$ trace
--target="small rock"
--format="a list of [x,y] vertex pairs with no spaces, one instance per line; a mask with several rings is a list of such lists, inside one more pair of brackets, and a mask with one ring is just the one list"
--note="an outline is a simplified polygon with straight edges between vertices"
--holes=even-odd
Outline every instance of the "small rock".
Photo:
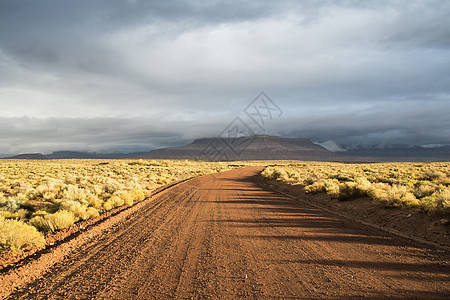
[[440,222],[442,225],[448,225],[449,224],[449,220],[447,219],[441,219]]
[[413,215],[409,214],[405,217],[408,218],[409,218]]

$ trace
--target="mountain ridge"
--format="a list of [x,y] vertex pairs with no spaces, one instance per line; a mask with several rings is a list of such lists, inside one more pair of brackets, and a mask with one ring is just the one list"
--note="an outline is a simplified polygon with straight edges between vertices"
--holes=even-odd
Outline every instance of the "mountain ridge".
[[358,161],[362,162],[403,161],[450,161],[450,146],[446,145],[431,148],[418,146],[375,148],[363,148],[337,152],[333,152],[319,145],[312,143],[310,139],[304,138],[287,138],[265,135],[257,135],[235,138],[202,138],[196,139],[188,145],[162,148],[153,150],[129,153],[104,153],[73,151],[56,151],[50,154],[34,153],[27,153],[6,157],[0,159],[27,159],[38,160],[61,159],[133,159],[137,158],[150,159],[185,159],[208,160],[307,160],[330,161]]
[[183,146],[157,149],[142,157],[144,158],[163,159],[189,159],[226,160],[324,160],[331,159],[337,155],[321,146],[313,143],[308,138],[284,138],[276,136],[261,135],[232,138],[202,138],[194,140],[191,144]]

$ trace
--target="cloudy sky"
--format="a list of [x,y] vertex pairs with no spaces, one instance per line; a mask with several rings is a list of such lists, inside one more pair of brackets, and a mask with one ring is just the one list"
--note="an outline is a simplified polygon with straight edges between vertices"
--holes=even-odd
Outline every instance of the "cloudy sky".
[[196,1],[80,0],[0,0],[0,153],[49,152],[57,150],[118,151],[141,151],[163,146],[183,144],[195,138],[216,136],[238,116],[248,123],[243,109],[263,90],[283,112],[282,116],[273,119],[259,132],[287,137],[306,137],[318,142],[335,143],[341,147],[402,144],[413,145],[450,144],[450,2],[438,0],[290,1],[200,0]]

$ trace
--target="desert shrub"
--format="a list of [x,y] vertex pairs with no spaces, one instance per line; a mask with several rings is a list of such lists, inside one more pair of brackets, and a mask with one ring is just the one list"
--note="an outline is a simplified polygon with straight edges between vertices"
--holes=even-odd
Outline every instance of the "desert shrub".
[[42,184],[38,185],[35,189],[35,191],[36,195],[40,195],[39,196],[49,191],[49,187],[45,184]]
[[42,234],[38,232],[36,228],[32,226],[26,224],[21,221],[13,220],[7,220],[1,217],[0,218],[0,250],[5,251],[17,250],[22,250],[28,247],[43,247],[45,244],[45,240]]
[[87,199],[94,195],[87,189],[71,185],[68,185],[63,192],[62,197],[64,199],[76,201],[88,206],[89,200]]
[[0,218],[8,219],[12,218],[13,214],[12,212],[8,211],[0,211]]
[[39,210],[35,212],[32,214],[32,217],[38,216],[42,216],[42,217],[48,214],[48,212],[43,210]]
[[71,212],[62,210],[55,213],[46,215],[42,217],[43,216],[38,216],[34,217],[30,220],[30,224],[37,228],[39,230],[45,232],[54,232],[54,231],[66,228],[74,224],[76,219],[74,214]]
[[372,187],[372,183],[367,179],[363,177],[357,177],[355,181],[357,185],[358,190],[359,189],[367,195],[370,190]]
[[88,219],[91,218],[98,217],[99,215],[99,213],[97,209],[93,207],[88,207],[86,211],[86,213],[88,217]]
[[271,170],[273,171],[269,172],[267,178],[271,180],[276,180],[280,179],[283,175],[284,174],[280,171],[276,170]]
[[[261,173],[261,174],[264,179],[268,179],[269,180],[271,176],[272,170],[272,169],[268,167],[264,169]],[[149,180],[152,176],[152,174],[149,174],[148,176]]]
[[409,191],[408,187],[397,185],[392,186],[385,184],[381,184],[374,187],[369,191],[368,195],[373,199],[378,202],[382,203],[387,207],[394,207],[399,206],[403,203],[402,198],[406,197],[410,197],[410,195],[406,196]]
[[326,180],[325,183],[325,190],[327,193],[329,195],[334,198],[338,198],[339,196],[340,190],[339,185],[339,181],[335,179],[331,179],[333,180]]
[[70,174],[66,174],[64,178],[64,183],[67,185],[76,184],[76,177],[72,174],[68,173]]
[[133,161],[128,162],[128,165],[132,166],[137,165],[145,165],[146,163],[142,161],[144,160],[140,159],[139,160]]
[[442,188],[434,193],[430,196],[429,197],[425,197],[424,199],[430,207],[430,211],[436,209],[441,210],[445,212],[450,212],[450,188],[446,187],[447,188]]
[[414,194],[417,198],[421,198],[429,196],[433,194],[436,190],[436,185],[432,183],[427,182],[423,182],[414,190]]
[[425,211],[434,211],[436,210],[438,206],[437,204],[436,197],[433,195],[429,195],[431,196],[427,196],[420,199],[420,208]]
[[86,203],[87,201],[88,206],[92,207],[98,210],[99,209],[102,207],[102,202],[98,197],[97,195],[90,194],[86,199]]
[[[104,187],[97,184],[94,184],[91,188],[92,192],[96,195],[101,195],[104,191]],[[95,195],[90,195],[93,196]]]
[[306,185],[311,185],[318,181],[319,180],[318,177],[309,175],[307,176],[303,179],[303,183],[306,187]]
[[109,198],[108,200],[103,203],[103,209],[106,211],[108,211],[114,208],[112,201],[111,202]]
[[6,197],[8,198],[4,198],[2,202],[0,202],[0,210],[8,211],[13,212],[19,209],[20,207],[20,202],[17,198],[13,197]]
[[30,213],[28,210],[24,209],[19,209],[13,212],[9,211],[0,211],[0,216],[2,216],[6,219],[7,219],[26,220],[28,216]]
[[[143,186],[139,183],[139,179],[136,177],[130,177],[126,184],[126,190],[139,189]],[[178,170],[177,174],[181,174],[183,172],[179,172]],[[176,178],[172,178],[172,180],[177,180]]]
[[339,174],[338,174],[331,176],[331,178],[336,179],[341,182],[353,181],[354,179],[352,175],[350,174],[345,173],[341,173]]
[[46,200],[52,200],[56,198],[56,194],[55,192],[47,191],[42,194],[42,198],[44,198]]
[[350,200],[366,196],[366,192],[359,188],[357,182],[353,182],[349,181],[351,182],[346,182],[339,184],[339,195],[338,199],[342,201]]
[[298,175],[295,171],[289,170],[287,170],[286,173],[287,179],[290,180],[298,180],[299,178],[298,179]]
[[65,201],[61,203],[61,209],[64,210],[68,211],[73,213],[76,218],[77,219],[87,220],[89,217],[86,210],[87,210],[87,206],[84,205],[79,202],[71,200],[65,200]]
[[420,207],[420,201],[416,198],[414,194],[410,192],[406,192],[400,199],[401,203],[402,204],[407,207],[416,208]]
[[113,196],[109,199],[112,203],[114,208],[115,207],[119,207],[123,205],[124,205],[124,200],[121,198],[117,196]]
[[113,195],[103,204],[103,208],[108,211],[114,208],[119,207],[123,205],[124,205],[124,200],[119,197],[120,196]]
[[122,185],[115,180],[113,179],[108,179],[104,186],[104,191],[107,193],[112,194],[117,191],[121,189],[122,187]]
[[115,195],[119,197],[123,200],[125,205],[133,205],[133,196],[130,192],[126,191],[120,191],[115,193]]
[[450,186],[450,177],[444,177],[446,178],[442,178],[440,181],[441,184],[446,186]]
[[444,173],[437,169],[427,169],[424,173],[424,179],[429,180],[431,181],[440,179],[445,177],[445,173]]
[[32,191],[32,186],[27,182],[19,181],[17,181],[13,183],[10,186],[14,188],[15,194],[21,193],[22,194],[27,194],[31,189]]
[[305,190],[306,193],[316,193],[325,192],[325,182],[323,181],[317,181],[309,185],[305,186],[304,190]]
[[165,185],[171,183],[171,180],[168,178],[164,178],[162,177],[157,179],[157,183],[161,185]]
[[131,193],[131,198],[135,201],[140,201],[144,200],[146,196],[144,192],[145,191],[139,190],[132,190]]

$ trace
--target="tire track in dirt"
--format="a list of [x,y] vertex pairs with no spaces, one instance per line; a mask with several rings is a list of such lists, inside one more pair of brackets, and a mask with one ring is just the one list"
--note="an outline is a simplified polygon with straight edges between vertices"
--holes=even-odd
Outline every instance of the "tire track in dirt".
[[257,185],[258,167],[247,168],[199,177],[177,185],[157,195],[154,200],[118,222],[103,235],[95,236],[83,246],[74,250],[45,274],[10,295],[9,299],[74,299],[87,298],[110,299],[194,299],[279,298],[306,299],[383,298],[448,299],[450,295],[450,279],[449,254],[446,250],[434,248],[349,221],[307,204],[265,189]]

